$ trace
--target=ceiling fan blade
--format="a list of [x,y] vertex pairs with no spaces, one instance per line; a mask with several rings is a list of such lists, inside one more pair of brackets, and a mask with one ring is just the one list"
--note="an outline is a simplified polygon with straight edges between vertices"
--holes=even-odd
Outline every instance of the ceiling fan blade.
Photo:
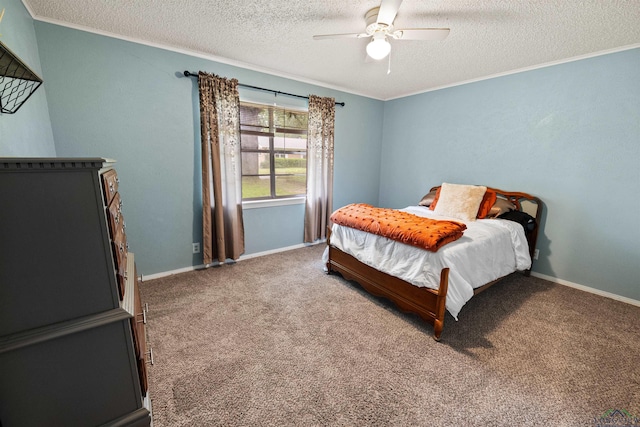
[[391,26],[397,14],[399,8],[402,3],[402,0],[382,0],[379,10],[376,22],[379,24],[384,24],[388,26]]
[[318,35],[314,35],[313,38],[315,40],[331,39],[346,38],[356,38],[369,37],[369,35],[365,33],[350,33],[346,34],[336,34]]
[[416,28],[412,29],[401,29],[397,30],[392,33],[392,38],[400,40],[430,40],[434,41],[443,40],[448,36],[450,32],[450,28]]

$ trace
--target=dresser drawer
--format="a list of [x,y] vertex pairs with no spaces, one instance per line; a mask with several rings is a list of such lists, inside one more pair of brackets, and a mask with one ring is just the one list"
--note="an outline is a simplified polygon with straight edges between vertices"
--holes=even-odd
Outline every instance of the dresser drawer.
[[142,304],[140,296],[139,286],[137,278],[131,283],[135,282],[134,297],[134,315],[131,319],[136,355],[138,359],[143,359],[146,352],[146,330],[145,332],[146,324],[146,313]]
[[126,287],[127,276],[123,275],[117,274],[118,287],[120,300],[123,300]]
[[109,232],[112,243],[113,256],[115,264],[120,294],[120,299],[122,299],[125,291],[127,275],[127,263],[128,245],[125,230],[126,226],[122,212],[122,204],[119,193],[116,192],[111,199],[107,209]]
[[141,314],[137,321],[136,329],[134,333],[134,338],[137,342],[137,346],[139,351],[137,362],[142,395],[146,395],[148,388],[148,382],[147,363],[152,363],[152,352],[147,348],[146,337],[146,327],[142,319],[143,314]]
[[109,204],[107,209],[108,213],[110,233],[113,236],[120,234],[124,235],[126,226],[123,216],[122,211],[122,204],[119,193],[116,193]]
[[142,395],[146,395],[148,388],[148,384],[147,363],[152,363],[152,353],[146,342],[146,310],[142,303],[136,267],[134,263],[135,278],[128,281],[128,286],[133,286],[133,305],[134,315],[130,320],[137,363]]
[[116,170],[112,169],[102,174],[103,193],[104,192],[106,206],[110,204],[113,198],[118,192],[118,187],[119,179],[118,181]]
[[137,361],[139,377],[140,381],[141,392],[143,396],[146,396],[148,389],[148,377],[147,368],[146,364],[149,362],[143,357]]
[[112,246],[114,255],[114,259],[116,266],[116,270],[120,294],[120,299],[122,299],[124,294],[127,278],[127,265],[128,249],[126,239],[126,237],[118,235],[112,241]]

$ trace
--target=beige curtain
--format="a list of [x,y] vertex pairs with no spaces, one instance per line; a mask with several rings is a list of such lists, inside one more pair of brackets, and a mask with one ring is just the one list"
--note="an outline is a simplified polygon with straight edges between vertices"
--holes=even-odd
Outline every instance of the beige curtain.
[[244,230],[242,214],[242,190],[240,141],[238,80],[230,80],[200,71],[198,77],[201,121],[203,222],[203,242],[202,247],[204,264],[210,264],[215,259],[221,263],[229,258],[235,260],[244,252]]
[[329,219],[332,212],[333,186],[334,140],[335,98],[325,98],[309,95],[307,149],[307,189],[304,226],[304,242],[311,243],[317,240],[326,238]]

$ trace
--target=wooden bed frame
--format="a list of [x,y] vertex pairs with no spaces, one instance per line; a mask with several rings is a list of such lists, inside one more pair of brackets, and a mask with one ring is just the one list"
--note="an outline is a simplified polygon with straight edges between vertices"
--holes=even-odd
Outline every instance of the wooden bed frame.
[[[439,342],[444,325],[445,306],[448,284],[449,267],[442,269],[440,276],[440,284],[437,290],[424,287],[417,287],[403,280],[380,271],[359,261],[354,257],[330,245],[331,230],[329,228],[327,242],[329,249],[329,258],[327,264],[328,273],[339,272],[345,279],[355,281],[371,294],[391,300],[403,311],[417,314],[421,319],[434,325],[434,339]],[[536,228],[531,232],[525,232],[529,246],[531,258],[533,262],[542,208],[541,200],[529,194],[520,192],[511,192],[487,187],[496,193],[512,202],[518,210],[527,212],[536,219]],[[474,289],[474,295],[483,291],[503,278],[501,278]],[[530,270],[526,270],[525,275],[529,275]],[[432,191],[439,187],[433,187]]]

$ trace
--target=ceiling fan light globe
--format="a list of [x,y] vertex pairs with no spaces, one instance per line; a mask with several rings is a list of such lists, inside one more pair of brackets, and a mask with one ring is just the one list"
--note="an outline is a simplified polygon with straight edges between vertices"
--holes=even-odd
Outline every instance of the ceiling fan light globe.
[[390,53],[391,47],[390,43],[384,38],[377,38],[373,37],[375,38],[367,45],[366,50],[367,54],[374,60],[380,60],[386,57]]

